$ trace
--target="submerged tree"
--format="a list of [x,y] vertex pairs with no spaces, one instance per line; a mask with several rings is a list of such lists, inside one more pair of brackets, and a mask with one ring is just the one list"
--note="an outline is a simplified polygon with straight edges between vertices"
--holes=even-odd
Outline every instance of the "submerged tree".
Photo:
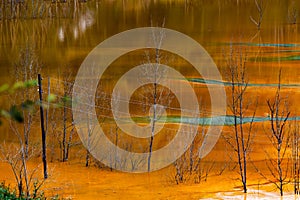
[[183,145],[187,145],[186,147],[188,150],[178,159],[174,162],[175,174],[172,178],[174,177],[176,184],[188,182],[190,181],[194,183],[199,183],[202,181],[206,181],[210,172],[215,168],[215,162],[211,160],[204,159],[200,157],[203,143],[205,143],[205,139],[206,129],[202,124],[199,132],[198,127],[194,126],[190,126],[183,129],[188,138],[196,132],[197,133],[193,141],[190,145],[188,144],[180,144]]
[[[166,91],[166,88],[160,86],[159,83],[162,78],[166,72],[165,70],[161,68],[160,64],[162,64],[163,60],[162,54],[160,49],[162,45],[165,35],[164,31],[162,28],[161,31],[157,33],[153,32],[152,35],[152,42],[154,42],[155,47],[154,52],[146,51],[146,61],[144,69],[141,72],[140,79],[145,78],[149,80],[145,82],[149,82],[152,84],[148,87],[144,87],[144,99],[146,99],[146,102],[150,102],[151,107],[150,110],[152,110],[150,120],[151,132],[148,150],[147,167],[149,173],[151,170],[151,159],[153,150],[154,138],[157,122],[161,116],[163,109],[160,105],[169,104],[171,99],[170,94],[170,90]],[[164,21],[162,25],[164,27]],[[145,104],[148,106],[148,103]]]
[[[22,121],[9,120],[10,127],[15,136],[17,141],[17,145],[10,149],[6,150],[2,148],[2,153],[5,161],[9,163],[14,174],[17,182],[20,195],[24,195],[26,197],[30,197],[32,177],[27,165],[28,160],[35,155],[37,155],[36,146],[31,144],[33,143],[30,140],[30,135],[32,127],[36,113],[33,105],[38,101],[38,95],[36,87],[24,87],[23,90],[16,91],[12,96],[12,100],[10,102],[14,105],[21,105],[20,110],[22,114]],[[39,71],[41,67],[32,47],[26,46],[20,53],[20,57],[19,61],[15,65],[14,76],[17,82],[21,84],[32,80],[36,80]]]
[[212,171],[212,170],[216,168],[216,164],[215,160],[207,157],[205,159],[201,156],[205,150],[205,145],[207,144],[207,140],[206,135],[209,127],[206,125],[207,121],[206,112],[204,108],[204,104],[202,102],[200,105],[200,114],[193,114],[190,120],[189,125],[185,124],[181,124],[183,127],[183,131],[185,136],[190,137],[195,136],[190,144],[186,141],[180,141],[182,142],[181,146],[183,146],[187,149],[180,158],[179,158],[173,163],[175,170],[175,175],[172,174],[172,180],[175,179],[176,184],[188,182],[199,183],[207,180],[208,176]]
[[[147,75],[153,78],[153,91],[152,95],[153,105],[153,116],[151,120],[151,133],[149,145],[148,167],[148,172],[149,172],[151,168],[150,163],[151,163],[151,159],[153,148],[154,132],[158,115],[157,107],[158,101],[158,80],[160,75],[158,74],[158,70],[160,62],[160,51],[157,47],[157,49],[155,49],[155,63],[154,65],[150,65],[154,68],[149,72],[150,71],[145,72],[149,74]],[[161,38],[159,40],[159,45],[161,45],[162,39],[162,35]]]
[[[66,71],[63,75],[63,87],[64,89],[62,102],[63,100],[63,126],[62,145],[62,160],[63,162],[68,160],[69,158],[69,154],[70,148],[72,141],[74,130],[73,116],[72,111],[71,113],[69,108],[69,115],[68,112],[67,107],[72,107],[69,105],[71,101],[68,100],[71,96],[74,82],[72,80],[72,73]],[[69,138],[67,132],[67,131],[70,130],[69,133]],[[69,123],[66,122],[70,121],[69,122]]]
[[43,184],[45,180],[46,179],[40,180],[38,177],[37,172],[39,168],[39,166],[36,167],[30,170],[27,166],[27,161],[28,159],[32,158],[36,156],[34,150],[29,152],[27,160],[23,159],[24,158],[24,154],[18,145],[11,144],[9,145],[5,143],[4,143],[0,145],[0,161],[8,163],[13,173],[13,175],[17,185],[17,192],[20,199],[32,199],[29,197],[35,198],[38,193],[39,190]]
[[299,124],[296,122],[294,122],[292,130],[292,166],[294,190],[294,194],[299,195],[300,193],[300,139]]
[[[293,138],[288,125],[288,121],[290,114],[288,103],[288,99],[286,97],[282,97],[281,90],[281,69],[279,72],[279,77],[277,89],[275,95],[272,99],[267,99],[267,104],[269,111],[269,127],[266,133],[272,145],[273,149],[272,151],[265,150],[266,155],[265,164],[270,174],[264,173],[262,172],[255,166],[256,169],[259,174],[271,183],[274,184],[279,191],[281,196],[283,195],[284,186],[290,182],[290,177],[292,169],[297,170],[297,169],[292,167],[297,167],[298,158],[294,157],[293,160],[295,166],[290,166],[290,156],[288,152],[290,149],[290,145],[292,145],[293,156],[297,155],[297,138],[294,142],[294,144],[291,143]],[[295,188],[297,187],[295,184]],[[293,136],[296,137],[296,135]],[[297,174],[294,175],[297,176]],[[297,181],[297,179],[294,180]]]
[[273,179],[269,180],[277,187],[280,192],[280,195],[283,196],[283,186],[289,183],[289,160],[287,151],[290,145],[291,135],[288,129],[287,121],[290,115],[290,110],[289,110],[287,98],[282,97],[281,90],[281,71],[280,69],[278,79],[278,84],[277,88],[276,93],[273,99],[268,99],[267,102],[270,114],[270,126],[269,130],[270,134],[270,140],[276,152],[276,158],[274,159],[270,158],[266,163],[268,168],[272,175]]
[[[13,72],[14,73],[15,81],[20,82],[18,81],[24,82],[37,79],[37,76],[41,69],[41,66],[38,60],[32,47],[26,46],[20,53],[20,57],[19,61],[15,64],[15,68]],[[20,108],[24,119],[22,125],[11,120],[10,123],[10,127],[17,137],[21,137],[24,147],[25,158],[27,156],[29,149],[29,137],[36,112],[32,109],[28,109],[28,105]],[[29,102],[33,103],[38,101],[38,96],[37,89],[33,87],[30,87],[23,90],[18,91],[12,95],[12,101],[13,105],[21,104],[24,102]]]
[[[247,191],[247,163],[249,159],[250,146],[253,140],[254,135],[253,130],[253,126],[254,118],[256,113],[257,101],[253,104],[247,97],[246,91],[248,86],[248,82],[246,72],[246,64],[247,58],[246,54],[242,48],[235,51],[231,46],[230,53],[227,57],[226,63],[229,70],[229,78],[230,86],[228,86],[228,91],[229,95],[228,104],[233,117],[234,137],[229,136],[225,138],[229,145],[233,148],[236,153],[238,168],[240,179],[242,183],[244,193],[248,192]],[[250,113],[249,121],[245,122],[246,112]],[[251,112],[249,106],[252,104],[253,107]]]
[[76,132],[75,127],[73,121],[73,115],[71,111],[71,105],[72,97],[71,97],[73,85],[73,73],[70,71],[65,71],[62,78],[54,79],[48,79],[48,96],[53,97],[53,95],[57,102],[58,103],[52,104],[53,106],[48,107],[47,112],[47,132],[53,136],[48,139],[50,139],[51,153],[51,160],[53,160],[55,153],[55,149],[58,144],[59,150],[59,159],[63,162],[67,161],[70,156],[70,151],[71,147],[77,144],[79,142],[74,142],[73,138]]

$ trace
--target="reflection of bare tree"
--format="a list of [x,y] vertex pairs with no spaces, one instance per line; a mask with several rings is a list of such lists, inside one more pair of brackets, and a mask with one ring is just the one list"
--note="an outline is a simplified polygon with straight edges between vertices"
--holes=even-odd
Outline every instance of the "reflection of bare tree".
[[[51,3],[51,1],[32,1],[35,3],[42,2],[44,8],[37,12],[38,13],[44,9],[42,17],[37,16],[42,20],[32,20],[31,15],[32,15],[30,7],[27,7],[21,3],[31,4],[31,1],[18,1],[18,5],[22,7],[22,12],[27,12],[12,20],[6,20],[8,16],[3,16],[5,13],[1,12],[1,8],[6,9],[1,2],[10,2],[8,1],[0,1],[0,21],[4,19],[5,23],[1,23],[0,28],[1,32],[0,43],[5,44],[10,44],[10,46],[0,49],[0,53],[6,56],[4,57],[13,63],[19,52],[20,46],[24,46],[27,43],[34,44],[34,48],[38,48],[42,51],[44,47],[50,45],[51,49],[59,49],[61,41],[69,43],[69,42],[80,39],[80,41],[86,40],[86,42],[89,38],[83,36],[87,29],[94,24],[94,16],[92,11],[84,3],[77,9],[71,6],[73,4],[63,3]],[[52,57],[47,51],[47,58]],[[1,18],[1,13],[2,13],[3,18]],[[45,52],[41,51],[42,55]],[[50,12],[49,15],[45,13]],[[14,3],[16,0],[12,0]],[[65,58],[61,58],[63,61]]]
[[[0,1],[0,20],[11,19],[29,19],[33,18],[34,19],[38,18],[43,19],[41,18],[66,17],[75,17],[83,6],[79,6],[79,0],[65,0],[59,1],[55,0],[49,1],[31,0],[33,1],[25,0],[11,0],[9,1]],[[80,2],[86,2],[85,0]]]
[[258,30],[260,30],[263,17],[265,6],[264,8],[264,4],[263,0],[253,0],[255,1],[256,9],[257,7],[258,16],[255,20],[252,16],[250,16],[250,20],[255,24]]
[[297,23],[298,13],[298,9],[295,7],[298,7],[294,4],[296,4],[295,1],[292,1],[292,5],[289,7],[288,12],[288,17],[287,19],[290,24],[295,24]]

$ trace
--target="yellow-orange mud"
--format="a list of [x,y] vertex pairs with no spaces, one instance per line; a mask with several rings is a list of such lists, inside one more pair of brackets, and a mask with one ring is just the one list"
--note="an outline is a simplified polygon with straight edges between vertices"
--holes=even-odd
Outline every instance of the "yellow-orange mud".
[[[241,188],[241,183],[238,179],[238,168],[231,162],[222,174],[218,175],[221,169],[228,162],[228,156],[231,155],[234,161],[236,159],[231,148],[225,148],[224,140],[221,138],[211,153],[207,156],[207,161],[216,162],[216,166],[209,175],[207,181],[202,181],[198,184],[193,183],[193,181],[183,184],[177,185],[174,180],[174,172],[173,165],[156,172],[140,174],[127,173],[119,172],[93,166],[86,168],[83,159],[73,159],[64,163],[56,161],[49,164],[49,172],[50,176],[41,189],[45,192],[46,196],[53,196],[58,193],[60,197],[84,200],[93,199],[191,199],[218,198],[218,194],[229,192],[242,195]],[[257,132],[255,141],[252,147],[251,159],[256,166],[265,173],[268,173],[265,162],[266,157],[263,150],[273,150],[265,134],[261,130]],[[253,166],[252,162],[248,162],[248,183],[249,189],[259,190],[274,191],[274,186],[270,184],[258,174]],[[8,164],[0,162],[0,181],[4,181],[14,187],[16,186],[13,174]],[[33,169],[39,164],[38,176],[42,177],[41,170],[42,172],[41,158],[39,157],[29,163],[29,168]],[[232,134],[230,127],[226,127],[223,134]],[[292,187],[288,189],[292,192]]]
[[[72,199],[197,199],[205,197],[213,196],[213,193],[221,191],[230,191],[235,185],[231,179],[225,176],[210,177],[207,182],[204,182],[200,184],[183,184],[177,185],[171,182],[170,178],[171,174],[169,169],[164,169],[157,172],[142,174],[134,174],[118,172],[100,169],[93,167],[86,168],[83,163],[51,163],[48,168],[52,169],[50,178],[44,184],[43,189],[48,196],[58,194],[62,197],[72,197]],[[15,183],[11,172],[8,165],[0,162],[0,180],[4,180],[13,186]]]

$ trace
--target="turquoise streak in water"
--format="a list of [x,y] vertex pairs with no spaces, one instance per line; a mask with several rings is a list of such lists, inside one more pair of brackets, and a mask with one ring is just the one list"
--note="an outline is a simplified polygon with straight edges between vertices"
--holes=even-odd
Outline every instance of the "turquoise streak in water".
[[[299,53],[299,49],[298,49],[300,46],[299,44],[285,43],[218,43],[215,45],[234,46],[246,46],[265,47],[271,47],[290,48],[288,49],[281,49],[277,51],[281,52],[292,52]],[[296,55],[281,57],[278,56],[274,57],[263,57],[259,58],[259,61],[262,62],[268,62],[287,61],[298,61],[300,60],[300,56],[298,54]],[[248,61],[255,61],[258,59],[256,58],[249,58]],[[292,48],[298,48],[296,49],[290,49]],[[213,45],[215,44],[213,43],[212,43]]]
[[[234,116],[228,115],[226,116],[206,117],[198,118],[186,117],[174,116],[164,117],[160,117],[157,122],[158,123],[170,123],[181,124],[179,123],[186,124],[192,124],[206,126],[218,126],[223,125],[230,126],[234,125]],[[237,118],[237,123],[240,124],[240,123],[244,124],[252,122],[261,122],[270,121],[270,117],[253,117],[255,118],[249,117],[244,117],[242,121],[241,122],[239,118]],[[136,117],[131,119],[137,123],[148,123],[150,122],[148,117]],[[298,117],[292,117],[288,118],[288,121],[300,121],[300,116],[296,116]]]
[[[188,81],[194,83],[212,84],[228,86],[232,86],[232,83],[230,82],[225,81],[211,80],[207,80],[200,78],[187,78]],[[254,83],[247,83],[249,84],[243,83],[235,83],[235,86],[247,86],[245,85],[252,87],[276,87],[279,85],[275,83],[266,84]],[[281,87],[285,87],[290,88],[300,87],[300,84],[281,84]]]
[[[298,61],[300,60],[300,56],[298,55],[292,55],[294,56],[279,57],[280,56],[272,57],[263,57],[259,58],[260,63],[261,62],[271,62],[286,61]],[[247,60],[252,61],[258,60],[257,58],[250,58]]]
[[300,47],[300,45],[299,44],[285,43],[253,43],[249,42],[247,43],[219,43],[217,44],[225,45],[230,46],[228,45],[237,46],[235,45],[244,46],[250,46],[267,47],[282,47],[287,48],[296,47]]

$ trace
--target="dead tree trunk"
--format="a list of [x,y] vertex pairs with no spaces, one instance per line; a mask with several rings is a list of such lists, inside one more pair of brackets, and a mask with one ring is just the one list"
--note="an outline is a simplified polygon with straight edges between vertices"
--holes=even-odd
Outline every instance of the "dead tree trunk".
[[66,146],[67,130],[67,116],[66,99],[67,95],[65,90],[64,94],[63,109],[63,130],[62,147],[62,161],[65,162],[66,160]]
[[155,68],[154,77],[153,88],[154,86],[153,93],[153,117],[151,123],[151,134],[149,146],[148,166],[148,172],[150,172],[152,151],[153,145],[154,135],[155,129],[155,125],[157,118],[156,105],[157,107],[157,73],[159,62],[159,51],[160,50],[156,49],[156,53],[155,58],[157,67],[156,65]]
[[39,90],[40,108],[40,119],[41,123],[42,139],[42,155],[43,167],[44,179],[47,179],[48,175],[47,170],[47,166],[46,149],[46,134],[44,124],[45,126],[44,119],[44,114],[42,102],[43,101],[42,96],[42,79],[40,74],[38,74],[38,80]]
[[72,121],[72,126],[73,126],[69,134],[69,136],[66,149],[66,160],[70,159],[69,158],[71,145],[72,145],[73,135],[75,130],[74,130],[75,128],[73,120]]
[[90,162],[90,157],[91,143],[90,139],[92,130],[91,127],[90,123],[89,112],[87,115],[87,129],[88,127],[87,134],[88,134],[87,137],[87,146],[86,150],[87,148],[86,155],[86,161],[85,166],[88,167]]

